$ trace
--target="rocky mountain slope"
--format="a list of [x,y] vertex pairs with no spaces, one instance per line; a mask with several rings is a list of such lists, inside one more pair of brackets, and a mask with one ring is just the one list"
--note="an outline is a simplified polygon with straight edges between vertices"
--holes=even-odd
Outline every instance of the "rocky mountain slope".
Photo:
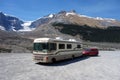
[[8,53],[12,52],[10,53],[17,53],[18,52],[19,53],[28,52],[28,53],[32,51],[32,44],[33,40],[31,39],[25,38],[20,36],[18,33],[14,32],[8,32],[0,30],[0,54],[2,52],[3,54],[3,52]]
[[15,17],[6,15],[1,12],[0,13],[0,29],[8,31],[15,31],[23,28],[24,27],[20,25],[23,24],[23,21],[22,21]]
[[[35,30],[28,33],[25,33],[24,36],[26,35],[30,37],[44,37],[44,36],[48,37],[52,37],[54,38],[60,36],[66,39],[67,37],[68,39],[68,34],[69,36],[70,34],[71,38],[76,38],[80,40],[81,39],[86,41],[101,42],[120,42],[120,35],[119,37],[120,29],[120,21],[118,21],[114,19],[110,19],[97,17],[98,18],[89,17],[84,15],[80,15],[76,13],[75,12],[75,11],[68,12],[64,11],[62,11],[56,14],[52,14],[51,13],[52,17],[49,17],[49,20],[43,24],[38,26],[37,25]],[[38,22],[39,24],[39,19]]]
[[[77,13],[73,10],[74,11],[65,12],[67,11],[62,11],[55,14],[50,14],[41,18],[38,19],[34,21],[28,21],[26,22],[21,20],[16,17],[4,14],[3,12],[0,12],[0,28],[1,30],[12,31],[18,31],[22,29],[22,30],[26,28],[24,27],[30,28],[36,28],[44,24],[53,23],[57,23],[70,24],[83,25],[87,25],[91,27],[95,27],[104,29],[105,28],[112,26],[120,26],[120,21],[113,19],[109,18],[105,18],[97,17],[96,18],[87,16],[86,15],[82,15]],[[32,30],[34,29],[30,29]]]
[[120,42],[120,35],[119,37],[120,31],[120,21],[113,19],[104,18],[96,17],[96,18],[83,15],[77,13],[73,10],[74,11],[65,12],[67,11],[62,11],[58,13],[54,14],[50,14],[34,21],[30,21],[26,22],[19,19],[15,17],[4,14],[1,11],[0,14],[0,51],[5,52],[28,52],[32,51],[32,43],[34,38],[43,37],[49,37],[53,38],[57,37],[61,37],[64,39],[68,39],[73,38],[79,40],[93,42]]

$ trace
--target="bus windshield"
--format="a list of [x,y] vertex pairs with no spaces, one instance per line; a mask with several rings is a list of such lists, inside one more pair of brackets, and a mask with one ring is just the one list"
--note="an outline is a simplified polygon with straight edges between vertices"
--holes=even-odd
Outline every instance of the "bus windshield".
[[48,52],[46,51],[56,50],[56,44],[54,43],[34,43],[34,50],[37,51]]

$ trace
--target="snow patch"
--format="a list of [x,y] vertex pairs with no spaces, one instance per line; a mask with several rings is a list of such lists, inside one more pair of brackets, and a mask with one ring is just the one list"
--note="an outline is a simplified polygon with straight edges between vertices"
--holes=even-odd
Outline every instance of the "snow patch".
[[53,16],[55,15],[51,14],[47,17],[52,18],[53,18]]
[[4,13],[5,16],[13,17],[18,18],[16,16],[9,14]]
[[16,31],[14,26],[11,26],[12,31]]
[[6,29],[2,26],[0,26],[1,31],[2,30],[4,30]]
[[66,16],[71,15],[78,15],[76,16],[82,17],[89,18],[97,20],[105,20],[109,22],[116,21],[116,20],[111,18],[107,18],[95,17],[86,16],[86,15],[77,14],[73,12],[68,12],[67,11]]
[[18,30],[21,31],[31,31],[35,29],[36,28],[30,28],[29,26],[31,25],[32,21],[26,21],[26,22],[22,24],[23,28],[23,29]]
[[104,20],[110,22],[117,21],[115,19],[109,18],[96,17],[92,17],[84,15],[79,14],[75,14],[80,17],[84,17],[93,19],[98,20]]
[[94,18],[89,16],[84,15],[77,15],[80,17],[92,18]]
[[92,18],[94,18],[89,16],[78,14],[77,14],[73,12],[69,12],[65,14],[67,15],[65,16],[71,15],[75,15],[81,17]]
[[27,27],[31,25],[32,21],[28,21],[24,23],[23,22],[22,26]]
[[100,20],[104,20],[104,19],[100,17],[97,17],[93,19]]
[[66,16],[71,15],[75,15],[77,14],[72,12],[68,12],[67,11]]
[[115,19],[109,18],[105,18],[97,17],[93,19],[98,20],[103,20],[109,22],[117,21]]
[[99,20],[105,20],[114,21],[116,20],[111,18],[107,18],[95,17],[97,18],[93,18]]
[[117,20],[110,18],[105,18],[105,20],[108,20],[106,21],[111,22],[112,22]]

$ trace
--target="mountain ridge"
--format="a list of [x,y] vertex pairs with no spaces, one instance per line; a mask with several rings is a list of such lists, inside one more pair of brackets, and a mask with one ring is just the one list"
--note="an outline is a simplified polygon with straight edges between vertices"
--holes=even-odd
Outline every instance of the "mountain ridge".
[[[2,13],[0,13],[0,52],[32,52],[32,50],[33,44],[32,46],[33,39],[43,37],[47,37],[52,38],[61,37],[66,40],[71,39],[76,39],[77,41],[88,42],[109,42],[113,43],[114,42],[119,43],[120,41],[120,35],[119,37],[120,31],[120,21],[112,19],[101,18],[99,17],[95,18],[83,15],[77,14],[76,11],[72,11],[66,12],[67,11],[62,11],[55,14],[50,14],[38,19],[34,21],[28,21],[28,22],[20,20],[20,19],[13,16],[6,15]],[[98,44],[97,46],[99,46]]]
[[0,26],[4,27],[4,30],[9,31],[13,31],[18,30],[24,28],[20,25],[24,22],[18,19],[18,18],[6,15],[4,15],[1,11],[0,13]]
[[[77,11],[73,10],[68,12],[66,11],[61,11],[55,14],[52,14],[52,13],[48,15],[33,21],[29,21],[29,25],[25,26],[24,27],[25,22],[27,25],[28,20],[27,22],[25,21],[19,20],[21,19],[14,17],[16,16],[9,16],[7,13],[7,15],[2,12],[0,12],[0,28],[1,30],[12,31],[31,31],[33,30],[37,27],[43,24],[45,24],[50,22],[54,22],[56,21],[69,24],[69,23],[81,25],[86,25],[84,24],[91,26],[96,26],[100,28],[105,28],[109,26],[120,26],[120,21],[110,18],[93,17],[88,16],[76,13],[76,12]],[[10,20],[12,21],[10,21],[9,18],[14,18]],[[7,26],[6,24],[7,22]]]

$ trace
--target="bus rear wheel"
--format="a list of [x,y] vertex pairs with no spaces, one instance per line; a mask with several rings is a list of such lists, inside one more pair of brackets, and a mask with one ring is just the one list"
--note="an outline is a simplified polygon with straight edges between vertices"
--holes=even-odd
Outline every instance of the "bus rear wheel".
[[72,59],[76,58],[74,57],[76,56],[72,55]]

